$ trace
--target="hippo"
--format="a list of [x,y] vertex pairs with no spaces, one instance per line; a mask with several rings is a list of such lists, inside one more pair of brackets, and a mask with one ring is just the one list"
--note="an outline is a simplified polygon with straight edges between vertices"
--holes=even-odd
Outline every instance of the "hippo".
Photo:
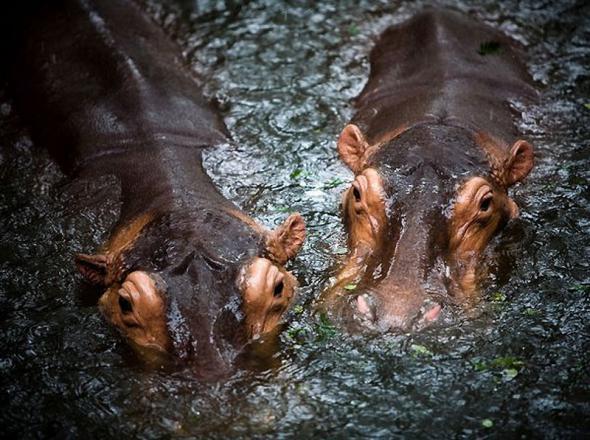
[[104,245],[96,253],[75,255],[75,266],[86,281],[105,290],[99,300],[99,309],[133,347],[144,353],[162,353],[165,358],[189,361],[202,376],[220,375],[232,369],[235,361],[250,341],[278,331],[281,319],[294,297],[297,280],[284,267],[297,254],[305,239],[305,225],[301,214],[293,213],[275,230],[265,229],[223,196],[202,166],[203,150],[231,142],[228,131],[214,107],[203,97],[199,78],[186,66],[178,48],[165,34],[132,0],[61,0],[47,3],[27,21],[11,78],[17,107],[30,127],[35,144],[46,146],[72,181],[112,176],[120,183],[121,214]]
[[415,330],[441,320],[441,310],[448,304],[472,304],[478,296],[478,285],[485,274],[484,250],[492,238],[512,219],[518,216],[519,209],[508,193],[508,189],[525,178],[533,167],[533,147],[520,136],[514,124],[510,102],[535,103],[538,93],[522,61],[522,51],[515,42],[497,30],[454,11],[430,9],[385,30],[370,53],[370,78],[354,102],[356,113],[340,134],[337,144],[338,155],[355,175],[354,183],[342,195],[343,220],[347,231],[349,252],[334,284],[321,295],[319,309],[353,328],[370,329],[378,332]]

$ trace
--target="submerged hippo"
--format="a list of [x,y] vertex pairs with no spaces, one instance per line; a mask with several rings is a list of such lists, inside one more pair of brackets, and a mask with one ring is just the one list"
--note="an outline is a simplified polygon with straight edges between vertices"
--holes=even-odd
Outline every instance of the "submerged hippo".
[[449,299],[464,301],[474,297],[482,271],[482,254],[488,243],[508,221],[518,215],[518,207],[508,195],[508,188],[524,179],[533,168],[533,147],[520,138],[514,124],[509,101],[531,102],[538,96],[513,41],[496,30],[455,12],[429,10],[385,31],[372,51],[370,79],[355,102],[357,112],[338,139],[339,156],[357,177],[344,195],[342,203],[344,220],[348,233],[349,254],[335,285],[322,297],[322,307],[335,316],[355,325],[365,324],[380,331],[416,328],[438,319],[442,304]]
[[119,0],[98,1],[66,0],[45,5],[30,23],[13,76],[18,106],[30,124],[36,143],[47,146],[68,174],[77,179],[94,179],[103,175],[114,175],[120,181],[122,194],[120,219],[103,247],[94,255],[78,254],[74,261],[85,279],[106,289],[98,305],[105,316],[136,347],[147,348],[194,361],[202,370],[219,374],[227,369],[248,340],[276,329],[295,292],[296,280],[282,266],[299,252],[306,232],[302,216],[294,213],[274,231],[266,230],[222,196],[202,167],[202,149],[228,142],[226,126],[205,100],[193,74],[184,64],[179,51],[159,27],[131,1]]

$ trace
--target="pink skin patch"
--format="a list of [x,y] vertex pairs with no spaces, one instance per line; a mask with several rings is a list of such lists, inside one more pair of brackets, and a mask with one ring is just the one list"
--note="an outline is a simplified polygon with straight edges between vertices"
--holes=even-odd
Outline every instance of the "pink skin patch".
[[437,304],[428,311],[423,315],[423,319],[426,321],[431,321],[429,322],[435,321],[438,317],[442,309],[441,305]]
[[357,298],[357,307],[360,313],[367,316],[370,316],[370,308],[366,300],[363,295],[359,295]]

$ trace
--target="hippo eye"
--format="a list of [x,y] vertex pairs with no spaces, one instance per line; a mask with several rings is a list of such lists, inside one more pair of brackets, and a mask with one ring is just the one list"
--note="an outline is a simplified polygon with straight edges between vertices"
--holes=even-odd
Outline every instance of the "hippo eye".
[[118,302],[122,313],[124,314],[128,314],[132,312],[132,305],[130,301],[122,296],[119,296]]
[[283,281],[279,281],[281,282],[277,283],[274,289],[273,294],[275,298],[280,298],[282,294],[284,289],[284,285]]
[[483,198],[484,199],[480,202],[480,206],[479,208],[481,212],[487,212],[489,209],[491,205],[492,199],[492,195],[490,195]]
[[353,186],[353,196],[355,200],[355,202],[359,203],[361,200],[361,195],[360,191],[357,186]]

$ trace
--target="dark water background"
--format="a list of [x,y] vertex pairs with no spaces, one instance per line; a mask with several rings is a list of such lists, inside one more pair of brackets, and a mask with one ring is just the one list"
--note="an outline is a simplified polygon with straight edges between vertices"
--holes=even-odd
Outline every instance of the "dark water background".
[[[352,113],[349,100],[360,91],[368,74],[368,53],[376,36],[388,25],[400,22],[422,8],[423,3],[368,1],[349,2],[253,1],[245,4],[229,1],[165,2],[147,1],[149,11],[181,45],[194,69],[203,75],[208,96],[218,99],[237,145],[210,152],[205,164],[226,195],[268,226],[278,223],[289,211],[300,210],[308,222],[309,240],[292,268],[303,286],[274,359],[274,367],[240,371],[224,383],[200,384],[187,370],[163,371],[145,366],[96,312],[96,292],[83,286],[74,271],[71,254],[96,249],[117,216],[118,201],[104,189],[113,185],[108,179],[74,191],[43,149],[32,144],[3,90],[0,100],[0,437],[142,437],[146,438],[201,437],[405,437],[409,438],[502,437],[568,438],[590,436],[590,291],[589,256],[590,22],[590,3],[582,1],[447,2],[506,32],[526,46],[531,73],[544,92],[539,106],[523,110],[521,130],[536,146],[536,167],[527,181],[513,192],[523,214],[490,246],[491,275],[484,288],[484,300],[469,316],[460,313],[453,325],[416,334],[376,337],[342,335],[311,313],[313,303],[332,274],[345,245],[338,209],[339,196],[353,176],[336,158],[335,138]],[[76,202],[84,198],[98,200],[92,208]]]

